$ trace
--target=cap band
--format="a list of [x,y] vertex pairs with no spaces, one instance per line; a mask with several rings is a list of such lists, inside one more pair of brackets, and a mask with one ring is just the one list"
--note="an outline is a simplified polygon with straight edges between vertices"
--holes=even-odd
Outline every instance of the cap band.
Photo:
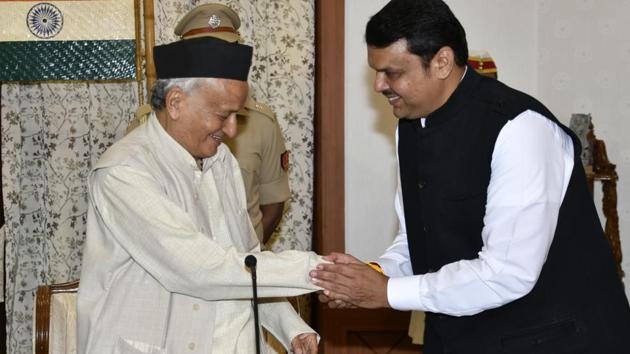
[[204,27],[206,28],[201,28],[193,29],[181,35],[182,39],[187,37],[204,33],[221,33],[228,32],[236,34],[238,34],[238,32],[231,27],[216,27],[218,28]]
[[488,58],[468,57],[468,64],[476,71],[480,73],[496,73],[497,71],[496,65],[492,58]]

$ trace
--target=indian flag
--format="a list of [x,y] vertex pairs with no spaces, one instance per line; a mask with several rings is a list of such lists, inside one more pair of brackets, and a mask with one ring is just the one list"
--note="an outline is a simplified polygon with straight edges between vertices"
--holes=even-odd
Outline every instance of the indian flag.
[[134,79],[136,74],[135,55],[135,29],[134,0],[64,0],[56,1],[0,0],[0,81],[86,80],[117,80]]

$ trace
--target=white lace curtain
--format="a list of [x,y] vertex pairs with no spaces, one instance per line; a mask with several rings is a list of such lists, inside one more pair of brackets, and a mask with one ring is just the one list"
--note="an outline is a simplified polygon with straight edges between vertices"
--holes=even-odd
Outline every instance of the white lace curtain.
[[[138,104],[137,83],[43,83],[25,85],[3,84],[1,93],[2,145],[2,180],[4,209],[6,221],[5,298],[7,309],[7,349],[9,354],[31,354],[33,296],[37,286],[47,283],[57,283],[79,278],[87,202],[85,179],[91,167],[107,147],[122,136]],[[256,99],[272,106],[276,112],[292,156],[290,175],[292,198],[273,246],[273,250],[294,249],[310,249],[311,237],[313,167],[312,168],[313,136],[314,0],[234,0],[222,2],[237,10],[243,21],[241,31],[246,43],[254,46],[255,57],[250,76],[251,91]],[[172,30],[178,19],[193,6],[207,1],[175,0],[155,0],[155,34],[157,45],[175,40]]]

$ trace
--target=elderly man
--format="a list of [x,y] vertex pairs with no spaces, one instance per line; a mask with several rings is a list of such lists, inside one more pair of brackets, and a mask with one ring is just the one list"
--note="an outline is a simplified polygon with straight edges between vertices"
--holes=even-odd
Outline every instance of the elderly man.
[[311,252],[289,251],[275,254],[260,251],[260,245],[248,217],[241,174],[237,163],[222,139],[236,135],[236,113],[242,108],[248,93],[247,79],[252,53],[251,47],[210,38],[198,38],[156,47],[154,53],[158,79],[153,90],[151,102],[154,111],[147,122],[108,149],[97,163],[89,178],[89,203],[88,226],[78,300],[79,352],[87,354],[124,353],[253,353],[256,346],[250,274],[243,263],[246,254],[254,252],[258,260],[258,295],[267,298],[260,307],[262,325],[296,353],[316,353],[318,335],[301,320],[288,303],[273,298],[303,294],[318,289],[309,282],[307,271],[321,260]]
[[[267,105],[249,98],[245,101],[244,108],[237,116],[239,134],[234,138],[224,140],[239,163],[244,182],[250,218],[257,235],[263,246],[269,241],[282,217],[285,203],[291,196],[288,177],[289,159],[289,152],[286,148],[284,138],[275,114]],[[174,31],[179,38],[184,39],[211,37],[231,42],[242,42],[242,38],[238,32],[241,20],[237,13],[228,6],[217,3],[206,3],[193,8],[180,19]],[[145,122],[151,111],[149,104],[138,107],[135,120],[130,123],[127,130],[131,131]]]

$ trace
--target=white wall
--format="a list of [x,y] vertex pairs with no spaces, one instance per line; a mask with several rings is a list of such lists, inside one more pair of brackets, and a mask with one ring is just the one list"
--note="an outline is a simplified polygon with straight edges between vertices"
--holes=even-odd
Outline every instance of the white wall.
[[363,38],[365,26],[370,16],[379,10],[386,2],[382,0],[347,0],[345,8],[345,134],[345,171],[346,251],[362,259],[374,259],[390,244],[394,236],[397,225],[393,210],[393,200],[396,184],[396,168],[394,134],[396,121],[386,100],[379,94],[375,94],[372,88],[373,73],[367,64],[367,55],[365,43]]
[[489,52],[495,61],[498,69],[499,79],[508,85],[532,95],[536,95],[537,85],[536,64],[538,57],[538,39],[536,33],[537,19],[535,1],[509,0],[446,0],[466,31],[469,50],[485,50]]
[[[513,87],[537,97],[551,109],[560,120],[568,124],[571,113],[592,113],[597,137],[606,141],[609,158],[616,164],[620,180],[618,185],[620,228],[623,251],[626,256],[623,265],[628,276],[625,282],[630,294],[630,179],[630,36],[630,1],[624,0],[474,0],[446,0],[467,31],[469,49],[488,50],[497,63],[500,80]],[[389,106],[381,96],[372,93],[371,82],[374,75],[367,65],[366,52],[363,34],[366,21],[385,4],[387,0],[346,0],[345,125],[346,144],[345,162],[346,183],[346,251],[364,259],[372,259],[378,256],[391,241],[397,228],[393,208],[393,198],[396,181],[394,134],[396,122]]]

